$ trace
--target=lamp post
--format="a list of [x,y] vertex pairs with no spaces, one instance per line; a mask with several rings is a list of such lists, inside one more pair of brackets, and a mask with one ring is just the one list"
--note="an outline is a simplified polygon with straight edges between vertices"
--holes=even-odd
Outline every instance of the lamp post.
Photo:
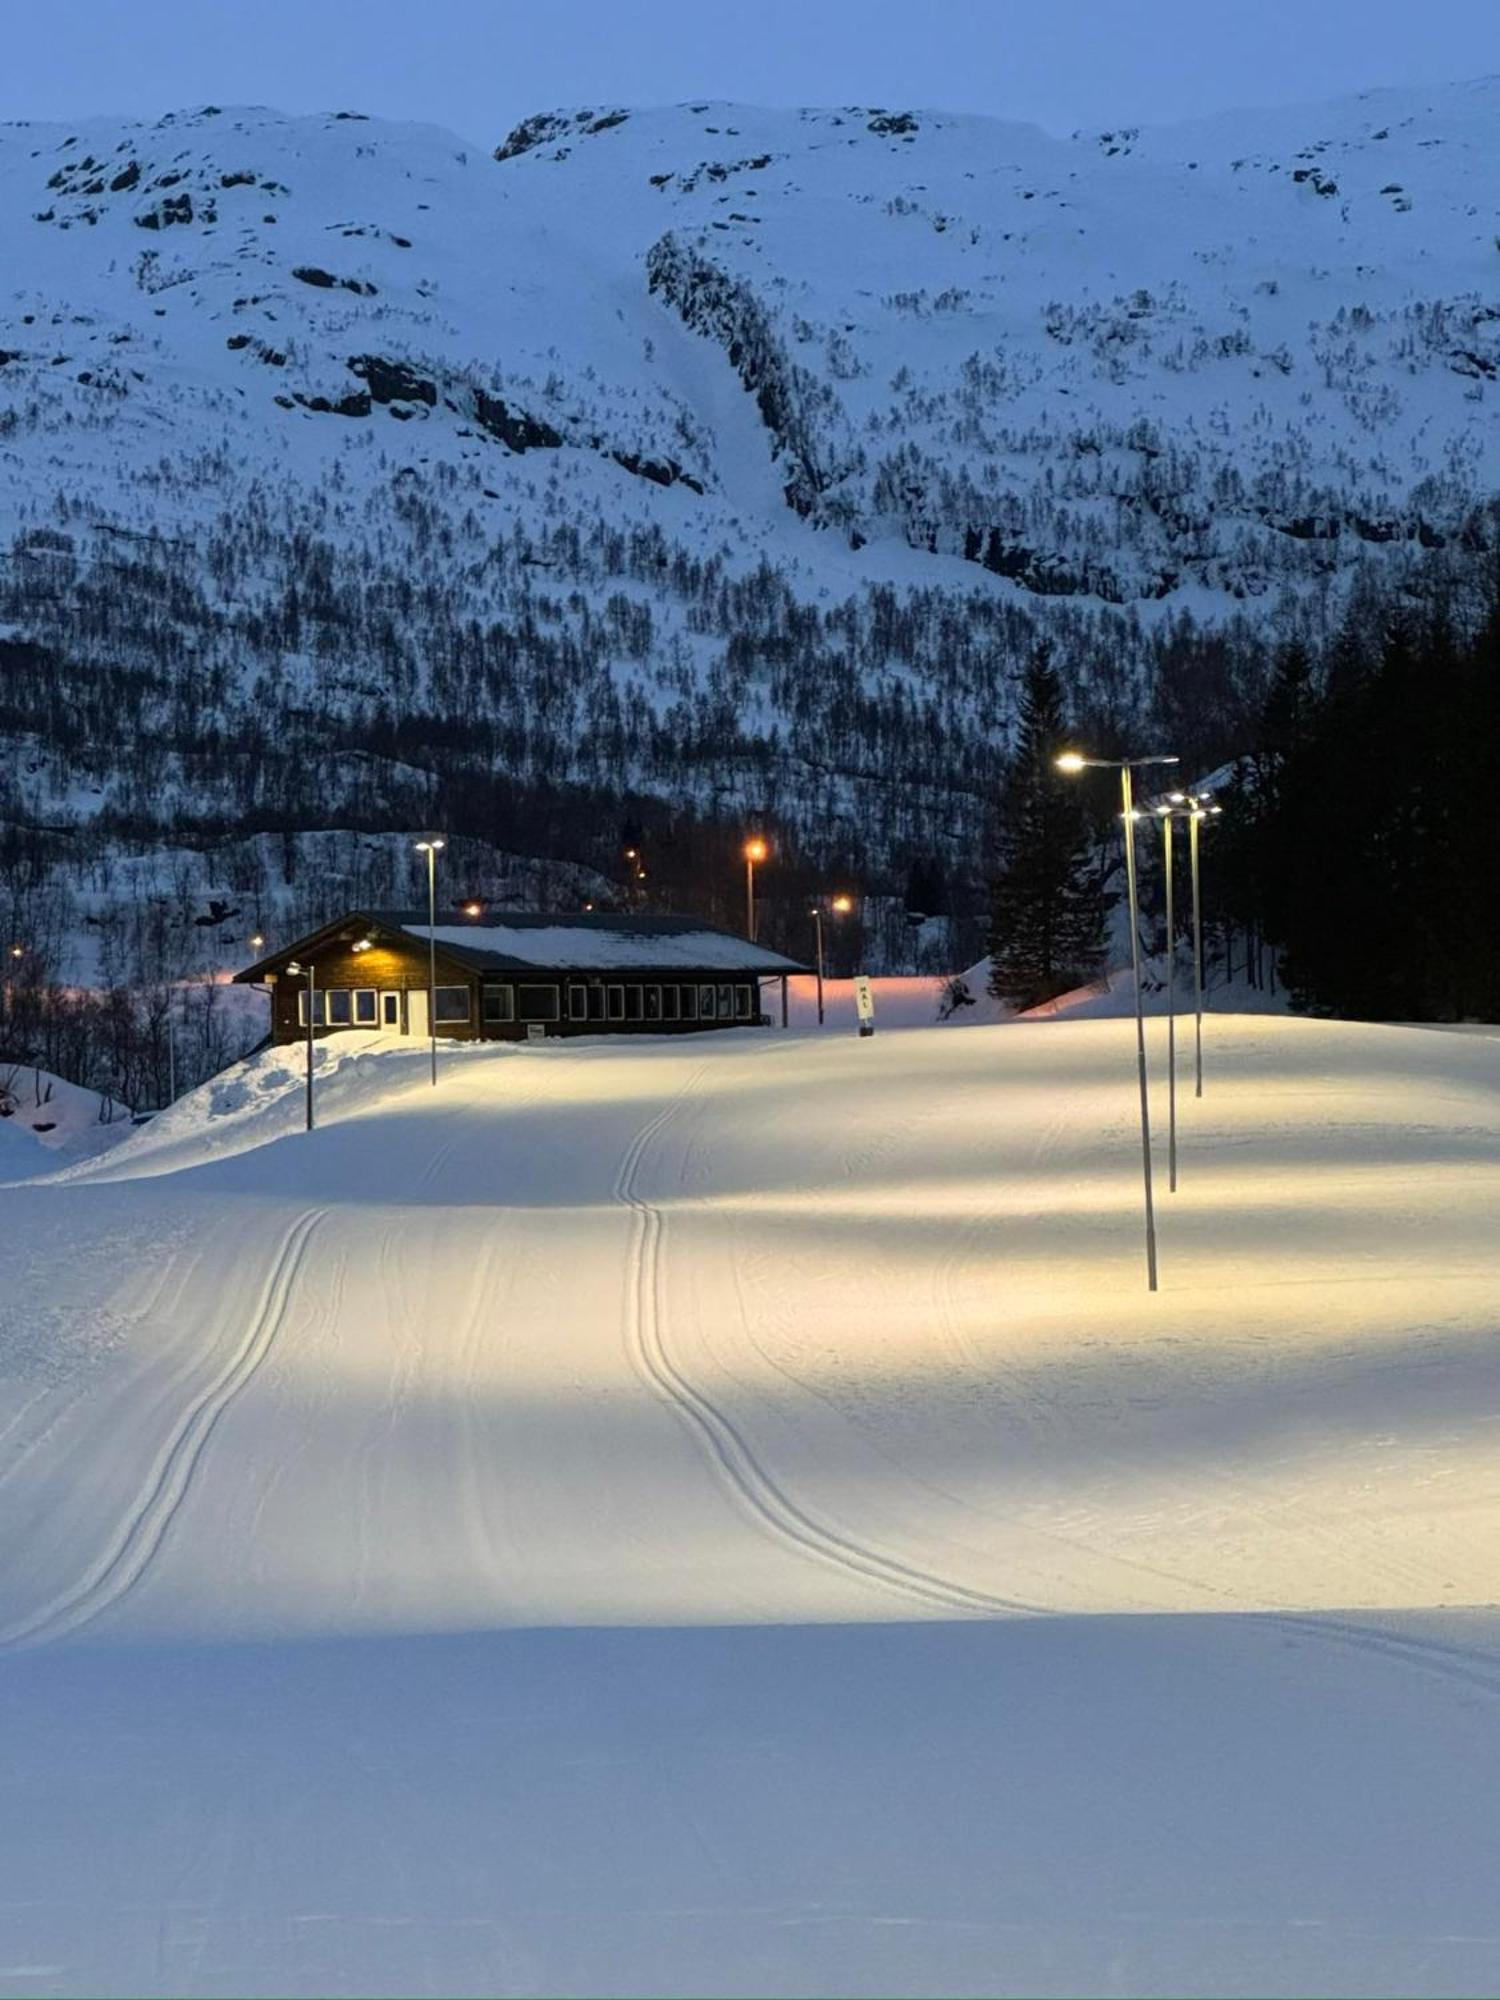
[[1174,803],[1183,796],[1178,793],[1171,801],[1156,808],[1163,835],[1163,861],[1165,880],[1167,951],[1166,981],[1167,995],[1169,1073],[1169,1192],[1176,1192],[1177,1184],[1175,1035],[1175,966],[1176,946],[1175,923],[1173,822],[1178,815]]
[[305,1005],[307,1033],[306,1042],[306,1131],[314,1130],[314,1035],[316,1004],[315,970],[310,957],[306,967],[296,960],[288,961],[287,970],[293,977],[306,975]]
[[1223,810],[1206,794],[1188,795],[1188,806],[1195,982],[1195,1098],[1203,1095],[1202,1026],[1204,998],[1199,851],[1199,828],[1203,819],[1220,815]]
[[[815,925],[817,1014],[818,1025],[823,1027],[825,1019],[824,991],[825,967],[822,906],[819,900],[809,909]],[[829,906],[832,913],[836,915],[846,914],[852,907],[852,900],[848,895],[840,894],[831,898]]]
[[26,954],[26,947],[18,942],[8,947],[6,958],[6,974],[3,984],[3,997],[4,1001],[3,1018],[9,1020],[13,1006],[13,976]]
[[754,836],[745,841],[743,852],[746,865],[747,932],[750,941],[755,942],[757,938],[757,918],[755,894],[755,866],[767,859],[769,851],[767,843],[762,837]]
[[437,853],[443,850],[445,843],[440,836],[430,836],[415,843],[416,851],[426,854],[429,892],[429,983],[428,1004],[432,1086],[437,1084],[437,1058],[435,996],[435,866]]
[[1133,800],[1132,771],[1144,767],[1177,764],[1175,755],[1116,760],[1089,758],[1073,750],[1056,757],[1056,768],[1073,776],[1087,769],[1116,769],[1120,775],[1126,863],[1132,970],[1134,987],[1144,1191],[1144,1203],[1148,1288],[1153,1292],[1158,1289],[1149,1114],[1149,1099],[1140,970],[1136,857],[1134,832],[1136,815]]

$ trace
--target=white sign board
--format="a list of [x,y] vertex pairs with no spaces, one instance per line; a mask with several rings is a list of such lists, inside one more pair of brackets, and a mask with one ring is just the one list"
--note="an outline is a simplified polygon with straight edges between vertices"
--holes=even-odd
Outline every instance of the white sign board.
[[853,981],[857,1013],[861,1023],[874,1023],[874,999],[870,980],[867,976],[859,975]]

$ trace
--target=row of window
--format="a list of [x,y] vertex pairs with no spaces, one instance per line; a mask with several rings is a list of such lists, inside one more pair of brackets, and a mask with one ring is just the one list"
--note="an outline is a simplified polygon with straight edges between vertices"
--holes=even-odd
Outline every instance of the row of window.
[[[314,1024],[329,1027],[401,1027],[399,992],[329,987],[317,989],[314,995]],[[464,1025],[470,1021],[470,994],[467,986],[439,986],[435,993],[437,1025]],[[301,1025],[307,1025],[307,995],[304,989],[298,996],[298,1017]]]
[[[566,986],[567,1020],[575,1024],[619,1022],[660,1023],[664,1022],[754,1020],[756,1013],[755,990],[749,983],[693,984],[574,983]],[[483,991],[483,1018],[487,1024],[561,1021],[564,991],[556,984],[522,984],[518,985],[486,985]]]
[[[585,984],[578,982],[566,986],[567,1019],[570,1023],[748,1021],[756,1017],[755,988],[749,983],[687,984]],[[400,1027],[400,995],[389,990],[318,988],[314,996],[314,1025],[330,1027]],[[560,1022],[563,1017],[563,989],[552,983],[485,985],[482,995],[482,1013],[485,1024]],[[471,1018],[470,989],[465,986],[437,986],[435,993],[437,1026],[466,1026]],[[299,1023],[307,1025],[307,993],[298,993]]]

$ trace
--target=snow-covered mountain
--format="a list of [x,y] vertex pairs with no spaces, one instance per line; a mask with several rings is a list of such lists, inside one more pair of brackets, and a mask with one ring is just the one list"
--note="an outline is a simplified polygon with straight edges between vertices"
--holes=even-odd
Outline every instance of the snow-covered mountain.
[[498,850],[541,852],[529,810],[497,827],[494,785],[576,787],[597,801],[644,794],[715,816],[768,811],[829,853],[901,854],[970,848],[1011,714],[1016,657],[1041,629],[1055,636],[1084,716],[1151,713],[1178,613],[1213,626],[1324,618],[1354,575],[1474,537],[1476,511],[1500,486],[1500,79],[1151,131],[1050,136],[980,118],[866,109],[777,112],[703,103],[645,112],[602,107],[529,119],[496,148],[343,112],[307,119],[247,109],[0,128],[0,589],[10,754],[0,812],[30,827],[102,829],[141,850],[255,834],[410,824],[453,801],[457,757],[476,788],[472,831]]

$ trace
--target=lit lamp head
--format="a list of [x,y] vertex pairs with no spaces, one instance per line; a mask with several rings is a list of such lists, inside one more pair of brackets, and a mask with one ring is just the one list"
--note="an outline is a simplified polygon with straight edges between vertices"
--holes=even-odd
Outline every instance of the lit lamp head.
[[9,949],[9,956],[13,959],[19,959],[24,956],[25,948],[22,944],[13,944]]
[[293,959],[286,965],[286,971],[290,976],[299,977],[303,975],[305,969],[300,961]]
[[746,841],[743,849],[745,858],[752,863],[759,863],[766,860],[769,850],[766,842],[761,836],[754,836]]
[[265,939],[263,935],[257,932],[250,937],[249,942],[252,949],[262,949],[265,943]]
[[844,893],[832,897],[831,908],[837,914],[847,914],[852,910],[853,906],[852,898]]
[[1077,750],[1068,750],[1057,755],[1054,761],[1056,770],[1066,775],[1076,775],[1086,769],[1089,761]]
[[419,840],[415,844],[416,851],[434,854],[443,850],[445,846],[445,842],[442,837],[435,836]]
[[463,911],[466,916],[472,919],[477,919],[482,913],[482,904],[474,899],[464,904]]

